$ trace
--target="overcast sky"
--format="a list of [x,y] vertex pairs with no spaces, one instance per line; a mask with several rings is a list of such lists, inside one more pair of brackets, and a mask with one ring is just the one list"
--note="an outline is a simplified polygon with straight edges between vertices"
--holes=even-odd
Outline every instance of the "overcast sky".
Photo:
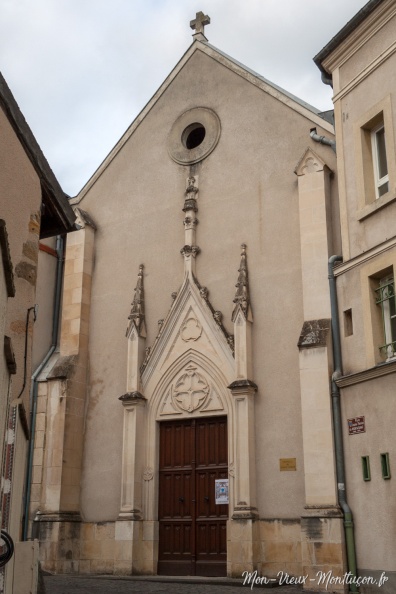
[[312,61],[313,56],[366,4],[363,0],[100,0],[0,0],[0,68],[34,134],[65,192],[73,196],[80,190],[166,77],[192,42],[190,21],[200,9],[211,17],[211,24],[204,29],[210,43],[275,83],[321,110],[332,109],[331,88],[321,83],[319,71]]

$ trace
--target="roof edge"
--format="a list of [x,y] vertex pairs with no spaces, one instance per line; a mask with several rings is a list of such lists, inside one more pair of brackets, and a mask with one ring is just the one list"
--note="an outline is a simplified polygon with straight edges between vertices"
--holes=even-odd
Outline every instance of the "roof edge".
[[346,24],[318,53],[313,59],[314,62],[322,73],[327,74],[327,76],[332,74],[323,67],[322,62],[351,34],[384,0],[370,0],[364,7],[349,20]]
[[304,115],[329,133],[334,134],[334,127],[326,118],[322,116],[322,112],[263,77],[209,43],[195,39],[154,94],[135,118],[127,129],[76,196],[71,199],[71,204],[76,205],[80,202],[109,165],[162,95],[187,62],[196,51],[201,51],[210,57],[219,61],[224,67],[232,69],[236,74],[242,76],[249,82],[257,86],[279,100],[283,100],[284,104]]
[[47,196],[53,209],[56,213],[63,228],[63,232],[67,232],[73,230],[74,226],[75,216],[66,196],[62,189],[31,130],[2,74],[0,72],[0,106],[3,110],[26,154],[33,166],[40,180],[42,187],[45,187]]

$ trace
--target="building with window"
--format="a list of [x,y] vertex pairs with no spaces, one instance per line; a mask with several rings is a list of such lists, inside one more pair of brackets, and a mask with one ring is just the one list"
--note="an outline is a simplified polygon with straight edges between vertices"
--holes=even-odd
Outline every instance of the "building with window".
[[395,2],[371,0],[314,59],[325,76],[333,82],[342,247],[342,262],[335,266],[341,336],[342,368],[337,383],[341,392],[343,426],[349,419],[351,427],[355,427],[354,419],[363,418],[359,432],[354,428],[344,433],[344,443],[348,498],[354,517],[357,563],[361,574],[379,575],[383,570],[390,570],[391,591],[395,590],[395,548],[396,492],[392,475],[396,461],[396,446],[393,434],[393,420],[395,412],[396,362],[395,272],[396,268],[396,164],[395,141],[396,119],[396,86],[394,74],[396,66],[396,9]]
[[210,18],[200,12],[192,22],[193,44],[79,194],[72,201],[80,228],[67,237],[60,345],[38,377],[38,408],[30,510],[32,534],[39,536],[43,568],[55,572],[126,574],[221,575],[238,576],[250,570],[275,579],[283,572],[306,579],[306,588],[329,589],[319,576],[331,570],[332,590],[345,592],[345,571],[378,578],[384,570],[388,579],[381,592],[395,591],[395,488],[391,477],[395,446],[391,440],[395,381],[395,304],[394,300],[396,172],[394,137],[396,6],[389,0],[371,0],[315,58],[324,78],[333,84],[337,156],[332,119],[240,64],[210,44],[204,34]]
[[[3,77],[0,75],[0,337],[2,347],[0,362],[0,441],[1,463],[1,529],[10,534],[15,546],[14,553],[8,564],[0,569],[0,590],[8,593],[36,592],[38,568],[38,542],[27,541],[25,534],[26,480],[31,441],[32,386],[31,378],[54,341],[56,347],[57,337],[51,339],[53,329],[51,323],[56,273],[56,261],[62,261],[62,255],[51,248],[54,234],[64,235],[74,227],[75,216]],[[33,351],[33,333],[36,342]]]

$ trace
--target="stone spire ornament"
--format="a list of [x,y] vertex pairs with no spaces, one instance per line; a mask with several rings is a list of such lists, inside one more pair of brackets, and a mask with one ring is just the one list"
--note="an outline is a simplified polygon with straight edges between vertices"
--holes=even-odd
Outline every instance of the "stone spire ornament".
[[196,228],[198,221],[196,214],[198,210],[197,204],[198,188],[198,176],[190,176],[186,181],[185,200],[183,210],[185,214],[184,222],[185,234],[185,244],[180,251],[184,258],[186,273],[195,273],[195,259],[201,249],[195,245],[196,233]]
[[236,291],[234,300],[235,306],[232,315],[232,321],[235,321],[238,311],[241,310],[245,318],[248,319],[250,308],[249,283],[248,280],[248,270],[247,265],[246,244],[241,244],[241,250],[242,248],[240,267],[238,271],[239,272],[238,281],[236,285]]
[[144,265],[142,263],[139,267],[138,279],[136,286],[130,314],[128,317],[130,323],[128,328],[127,335],[130,334],[133,324],[136,329],[139,337],[146,337],[145,315],[144,308],[144,297],[143,274]]
[[205,41],[209,41],[204,34],[204,29],[205,25],[210,25],[210,16],[206,15],[201,11],[196,13],[196,18],[190,21],[190,27],[196,31],[193,35],[194,40]]

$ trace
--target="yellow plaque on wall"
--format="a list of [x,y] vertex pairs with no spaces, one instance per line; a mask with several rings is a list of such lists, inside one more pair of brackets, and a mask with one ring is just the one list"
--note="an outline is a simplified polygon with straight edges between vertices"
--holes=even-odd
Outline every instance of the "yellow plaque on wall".
[[280,471],[296,471],[296,458],[285,458],[279,460],[280,466]]

